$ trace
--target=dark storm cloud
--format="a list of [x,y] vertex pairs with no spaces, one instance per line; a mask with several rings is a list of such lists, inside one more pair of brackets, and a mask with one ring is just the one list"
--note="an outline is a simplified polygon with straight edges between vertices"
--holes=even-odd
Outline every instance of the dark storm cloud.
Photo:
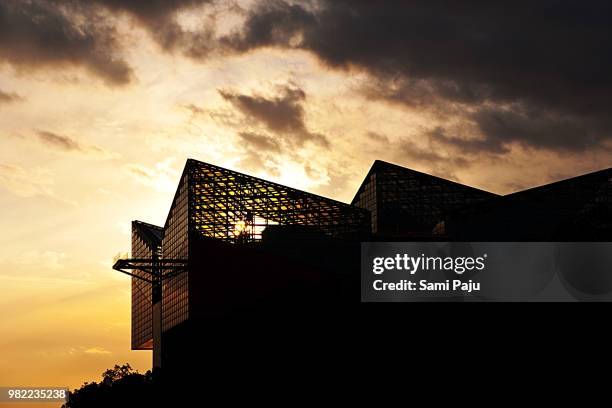
[[223,90],[219,91],[220,95],[226,100],[230,102],[243,113],[254,118],[267,126],[270,130],[283,132],[288,131],[296,131],[300,132],[305,130],[304,119],[304,111],[301,103],[305,100],[305,94],[301,89],[285,87],[282,90],[280,95],[269,99],[262,96],[254,96],[239,94]]
[[455,170],[462,168],[468,168],[472,163],[465,158],[455,154],[447,149],[440,149],[439,142],[432,142],[433,135],[429,135],[429,140],[425,138],[424,143],[415,143],[414,137],[402,137],[392,140],[387,135],[377,132],[366,132],[365,139],[366,143],[360,148],[371,153],[375,153],[381,159],[399,163],[409,163],[409,167],[426,171],[431,174],[450,179],[457,180]]
[[[450,108],[472,120],[481,130],[485,139],[480,148],[501,151],[504,144],[516,141],[538,148],[582,151],[612,138],[612,119],[608,118],[609,102],[612,98],[612,5],[608,2],[566,2],[552,1],[515,3],[431,1],[426,2],[402,1],[334,0],[292,4],[275,0],[262,2],[250,11],[242,29],[220,40],[225,46],[240,52],[268,46],[303,49],[313,52],[327,66],[337,69],[359,69],[369,73],[374,80],[366,88],[368,95],[411,106],[440,109]],[[514,110],[496,110],[497,105],[513,104]],[[473,143],[469,148],[476,149],[478,145]]]
[[[571,116],[567,115],[561,116],[557,113],[541,110],[534,107],[526,109],[521,106],[508,108],[482,108],[465,117],[475,125],[484,138],[466,138],[461,135],[454,135],[452,130],[438,127],[427,133],[433,141],[448,146],[458,148],[461,152],[476,153],[483,152],[501,154],[509,152],[511,144],[518,144],[527,148],[541,148],[561,152],[583,152],[594,146],[600,146],[604,149],[609,149],[604,145],[609,135],[607,119],[594,116],[585,117],[577,115]],[[461,134],[470,133],[461,130]]]
[[107,84],[122,85],[131,81],[132,69],[117,53],[118,46],[114,36],[114,29],[106,24],[99,16],[75,2],[34,0],[30,1],[5,0],[0,3],[0,59],[19,67],[37,68],[42,67],[72,65],[81,66],[103,79]]
[[515,142],[529,147],[531,146],[560,151],[585,151],[590,147],[599,145],[611,136],[609,124],[597,117],[574,116],[560,115],[556,113],[546,112],[536,108],[507,110],[484,108],[474,114],[473,119],[486,137],[483,147],[489,150],[501,150],[510,143]]
[[412,167],[423,169],[427,169],[428,173],[452,180],[459,181],[454,171],[459,168],[466,168],[470,166],[470,162],[464,158],[441,153],[436,149],[431,146],[426,148],[418,146],[410,140],[400,140],[393,146],[392,153],[393,161],[405,163],[410,163]]
[[[468,138],[449,137],[450,129],[443,129],[439,142],[470,152],[504,153],[513,142],[535,148],[577,152],[600,147],[612,141],[612,118],[608,113],[612,90],[612,3],[601,1],[579,2],[551,1],[502,3],[498,2],[327,0],[300,1],[258,0],[247,10],[242,10],[235,1],[195,0],[35,0],[27,1],[5,0],[0,2],[0,59],[19,67],[76,65],[86,68],[109,84],[120,85],[130,82],[133,71],[122,57],[113,22],[103,17],[105,12],[127,15],[147,30],[164,51],[180,53],[196,59],[206,59],[214,52],[243,53],[265,47],[308,50],[330,69],[364,71],[370,78],[360,91],[369,98],[459,117],[470,122],[477,133]],[[297,140],[318,140],[322,145],[327,141],[323,136],[306,130],[303,120],[303,98],[296,89],[273,99],[227,93],[223,96],[246,115],[259,121],[276,133],[293,133]],[[214,31],[216,15],[229,12],[246,17],[234,32],[219,38]],[[208,15],[198,27],[187,30],[177,22],[178,13],[197,9],[205,5]]]
[[176,14],[180,11],[193,9],[199,6],[214,3],[214,0],[153,0],[149,1],[135,0],[96,0],[90,1],[80,0],[85,3],[94,3],[115,12],[128,14],[149,31],[155,41],[166,51],[173,51],[177,50],[193,58],[205,58],[214,47],[214,31],[204,24],[196,30],[192,31],[184,30],[176,20]]
[[24,98],[18,94],[13,92],[6,92],[0,89],[0,104],[5,104],[22,101]]
[[158,23],[172,17],[175,12],[183,8],[191,7],[210,2],[206,0],[150,0],[146,1],[140,0],[87,0],[107,7],[112,10],[128,12],[150,25],[154,26]]
[[239,32],[221,39],[222,44],[238,51],[247,51],[258,47],[275,46],[302,46],[309,48],[303,43],[299,44],[295,43],[301,39],[297,37],[307,30],[315,30],[318,25],[318,16],[306,9],[301,5],[291,5],[281,1],[260,1],[248,15],[246,22]]
[[154,0],[150,1],[134,0],[130,1],[114,0],[3,0],[0,4],[0,61],[4,60],[18,67],[32,68],[68,65],[82,66],[111,85],[125,85],[133,79],[133,70],[121,55],[123,51],[114,26],[116,20],[108,17],[108,11],[113,15],[126,14],[149,32],[154,40],[167,52],[179,51],[185,55],[198,59],[204,58],[215,46],[212,29],[205,24],[193,31],[185,31],[176,20],[177,12],[212,2],[207,0]]
[[490,137],[482,139],[466,138],[461,135],[452,135],[452,132],[440,126],[430,131],[426,132],[426,136],[428,136],[431,143],[438,145],[455,148],[461,152],[474,153],[484,152],[497,154],[501,154],[509,152],[507,144],[511,142],[509,139],[506,143],[498,138]]
[[300,88],[293,86],[282,86],[279,91],[279,95],[272,97],[266,97],[259,95],[247,95],[225,90],[219,90],[220,95],[243,114],[262,124],[269,130],[279,135],[286,135],[299,144],[303,144],[306,141],[312,141],[324,146],[329,145],[326,137],[317,133],[310,132],[305,125],[304,110],[303,104],[306,98],[305,92]]

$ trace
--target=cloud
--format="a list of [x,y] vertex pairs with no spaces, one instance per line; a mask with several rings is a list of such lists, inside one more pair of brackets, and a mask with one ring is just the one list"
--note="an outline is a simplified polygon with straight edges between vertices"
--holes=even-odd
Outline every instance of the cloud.
[[408,163],[408,167],[419,170],[448,179],[457,180],[457,176],[455,174],[455,170],[469,167],[471,163],[467,158],[451,154],[448,152],[437,149],[433,146],[424,147],[414,143],[411,139],[405,138],[395,143],[393,147],[393,161],[405,163]]
[[249,12],[244,26],[232,34],[221,38],[220,42],[226,47],[242,52],[249,51],[256,48],[271,46],[300,47],[304,45],[304,35],[307,30],[318,26],[318,16],[304,5],[293,4],[283,1],[260,1],[256,7]]
[[6,92],[0,89],[0,105],[22,101],[24,100],[24,98],[18,94],[13,92]]
[[248,147],[244,149],[240,159],[237,164],[240,168],[253,174],[259,173],[268,176],[279,177],[281,174],[278,161],[270,154],[260,151],[254,150]]
[[[103,80],[107,85],[120,86],[130,83],[134,77],[134,71],[122,55],[123,49],[116,27],[118,23],[117,16],[126,15],[134,22],[145,29],[166,53],[178,51],[191,58],[200,59],[207,57],[216,47],[214,32],[217,15],[221,12],[239,13],[241,9],[232,2],[228,3],[210,0],[184,0],[162,1],[118,0],[5,0],[0,3],[0,58],[18,67],[35,68],[71,65],[83,67]],[[181,21],[182,14],[195,12],[192,16],[197,16],[193,27],[186,27]]]
[[291,131],[296,132],[301,132],[305,130],[303,119],[304,113],[302,103],[306,97],[304,92],[298,88],[294,88],[284,87],[279,96],[268,99],[262,96],[255,95],[251,96],[220,90],[219,92],[224,99],[230,102],[242,112],[266,125],[272,131],[284,132]]
[[24,265],[35,266],[39,268],[51,270],[59,270],[64,268],[62,261],[66,258],[66,254],[64,253],[52,251],[46,251],[42,252],[33,250],[21,254],[20,256],[16,258],[15,263],[19,265]]
[[536,108],[526,109],[521,104],[508,107],[483,107],[465,116],[463,124],[447,126],[443,125],[437,126],[433,129],[425,132],[431,143],[453,149],[459,153],[475,155],[483,153],[497,155],[509,153],[513,145],[518,145],[527,149],[544,149],[560,153],[578,153],[585,152],[597,145],[601,151],[610,150],[610,146],[606,144],[608,132],[604,121],[593,118],[589,120],[579,116],[561,116],[555,112],[541,110]]
[[71,2],[55,0],[33,0],[29,1],[5,0],[0,3],[0,61],[5,61],[17,67],[32,69],[69,66],[82,67],[103,80],[106,84],[115,86],[128,84],[133,79],[133,70],[122,57],[114,28],[104,17],[85,3]]
[[127,164],[124,168],[128,175],[141,184],[154,189],[159,192],[173,192],[176,190],[176,186],[179,173],[172,165],[175,159],[171,157],[163,161],[157,163],[152,167],[146,166],[141,164],[133,163]]
[[323,135],[309,131],[305,124],[305,115],[303,105],[306,99],[306,94],[301,88],[290,85],[279,86],[279,91],[276,96],[268,97],[256,94],[250,95],[242,94],[227,90],[219,90],[220,95],[234,106],[239,112],[261,124],[270,131],[278,135],[283,135],[300,146],[307,141],[311,141],[325,147],[329,145],[327,138]]
[[[612,55],[606,52],[612,44],[612,24],[607,2],[569,3],[520,3],[502,6],[494,3],[463,5],[449,1],[412,2],[351,0],[323,0],[298,2],[279,0],[258,0],[247,5],[211,0],[185,0],[144,2],[136,0],[38,0],[26,1],[8,0],[0,3],[0,59],[19,67],[31,68],[70,65],[83,67],[112,85],[125,85],[133,78],[132,69],[124,59],[112,16],[125,15],[147,30],[165,52],[177,52],[195,59],[207,59],[212,54],[245,53],[265,47],[305,50],[315,54],[327,68],[349,72],[357,70],[367,75],[359,90],[370,100],[381,100],[412,108],[436,112],[440,119],[451,117],[471,123],[474,133],[468,137],[440,139],[455,148],[473,152],[505,154],[512,144],[539,149],[577,153],[606,146],[612,139],[612,118],[608,113],[608,102],[612,96]],[[287,86],[275,97],[248,95],[222,89],[221,95],[237,109],[278,135],[292,135],[297,143],[310,140],[323,145],[329,143],[324,135],[308,131],[304,124],[305,93],[297,87]],[[233,27],[228,33],[221,33],[223,24]]]
[[41,141],[48,145],[52,146],[61,150],[72,151],[82,151],[82,147],[77,142],[72,139],[68,137],[59,135],[51,132],[45,131],[38,131],[37,136]]
[[254,149],[261,152],[273,152],[280,153],[282,149],[281,144],[275,139],[273,137],[262,134],[255,133],[249,132],[239,132],[238,135],[243,143],[245,143]]
[[385,135],[381,134],[377,132],[368,131],[366,134],[367,139],[376,143],[376,144],[380,144],[385,145],[389,143],[389,138]]
[[110,152],[96,145],[85,145],[67,136],[47,131],[39,130],[35,134],[36,139],[46,145],[54,149],[66,152],[76,153],[84,156],[102,160],[117,158],[118,154]]
[[[313,191],[324,196],[349,201],[352,197],[348,195],[345,199],[338,196],[347,193],[345,189],[347,185],[359,183],[359,177],[363,176],[362,174],[356,175],[350,169],[350,163],[342,160],[332,162],[328,165],[313,165],[307,161],[303,165],[304,171],[310,180],[315,183],[313,187]],[[353,190],[348,193],[353,194]]]
[[193,114],[191,115],[202,115],[206,113],[206,112],[203,108],[198,106],[194,104],[187,104],[182,106]]
[[[307,50],[317,56],[324,65],[335,70],[360,70],[369,76],[362,90],[366,96],[414,108],[438,111],[442,118],[448,114],[471,121],[481,133],[472,136],[484,139],[482,144],[464,146],[502,151],[505,144],[517,143],[539,149],[581,152],[587,149],[596,149],[612,139],[612,119],[609,115],[609,101],[612,97],[612,54],[606,52],[612,45],[612,23],[607,2],[571,3],[517,3],[513,5],[489,3],[467,5],[449,1],[413,2],[350,0],[325,0],[301,3],[272,0],[260,2],[249,10],[243,26],[218,40],[223,46],[240,53],[266,47]],[[513,119],[520,123],[511,125]]]
[[176,16],[176,12],[184,8],[190,8],[211,2],[208,0],[186,0],[158,1],[126,0],[86,0],[89,2],[100,4],[112,10],[117,11],[126,12],[135,17],[152,29],[158,27],[170,19],[172,19]]
[[[202,6],[210,5],[217,2],[210,0],[184,0],[162,1],[120,0],[93,0],[93,3],[100,5],[113,12],[127,14],[148,31],[159,46],[167,52],[179,51],[185,55],[197,59],[205,58],[214,48],[214,26],[216,14],[213,10],[211,15],[204,15]],[[186,29],[179,21],[179,13],[192,11],[200,16],[196,29]]]
[[591,118],[580,115],[561,115],[560,113],[543,111],[537,108],[525,109],[522,105],[514,109],[482,108],[475,113],[472,118],[486,138],[476,146],[486,150],[499,151],[514,142],[530,147],[542,148],[550,150],[576,152],[583,152],[594,146],[604,147],[604,141],[610,137],[611,128],[608,128],[608,124],[597,118]]
[[438,129],[437,133],[431,132],[424,135],[396,137],[392,140],[385,134],[378,132],[366,132],[361,149],[375,154],[385,160],[403,164],[410,168],[449,179],[457,180],[455,170],[468,168],[473,164],[470,156],[459,154],[448,147],[449,143],[440,143],[439,138],[447,135],[441,134],[444,130]]
[[[133,79],[133,71],[125,59],[116,28],[117,16],[126,16],[149,33],[163,51],[201,60],[220,55],[241,54],[268,47],[312,52],[326,68],[350,73],[356,70],[366,75],[358,90],[367,98],[436,113],[441,121],[450,118],[468,122],[474,132],[466,137],[441,138],[450,147],[489,154],[506,154],[512,144],[538,149],[577,153],[601,148],[612,141],[612,118],[608,113],[608,102],[612,96],[612,54],[606,52],[612,44],[612,23],[607,2],[521,3],[501,5],[494,3],[464,4],[448,1],[413,2],[350,0],[328,0],[306,1],[262,0],[246,3],[205,0],[186,0],[143,2],[136,0],[37,0],[27,1],[7,0],[0,3],[0,59],[20,68],[76,66],[87,69],[110,85],[125,85]],[[220,91],[223,97],[243,114],[280,136],[293,136],[296,144],[308,140],[324,145],[328,143],[326,136],[308,130],[304,124],[305,93],[297,87],[287,86],[275,96],[247,95],[228,90]]]
[[40,167],[30,168],[26,168],[16,165],[0,163],[0,188],[3,188],[18,197],[26,198],[37,197],[44,197],[58,203],[73,207],[79,204],[65,199],[56,195],[53,188],[54,182],[52,173],[48,170]]
[[104,348],[95,346],[94,347],[90,347],[86,348],[83,349],[83,353],[87,354],[100,355],[105,355],[112,354],[112,353]]
[[53,196],[52,185],[54,184],[50,173],[46,170],[39,168],[27,169],[20,166],[4,164],[0,163],[0,186],[20,197],[31,197],[40,195],[49,196]]

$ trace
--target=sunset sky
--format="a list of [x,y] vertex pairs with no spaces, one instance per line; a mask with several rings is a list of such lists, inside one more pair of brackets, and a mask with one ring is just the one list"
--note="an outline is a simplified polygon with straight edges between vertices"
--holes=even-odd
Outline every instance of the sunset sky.
[[609,112],[612,93],[611,12],[606,2],[572,6],[549,2],[509,9],[486,2],[464,2],[326,1],[238,1],[4,0],[0,2],[0,270],[0,385],[66,385],[72,387],[98,379],[102,370],[124,361],[143,371],[150,368],[150,353],[130,351],[130,281],[110,268],[114,254],[130,249],[130,221],[136,219],[163,226],[185,159],[194,158],[349,202],[374,159],[382,159],[501,194],[611,166],[612,118]]

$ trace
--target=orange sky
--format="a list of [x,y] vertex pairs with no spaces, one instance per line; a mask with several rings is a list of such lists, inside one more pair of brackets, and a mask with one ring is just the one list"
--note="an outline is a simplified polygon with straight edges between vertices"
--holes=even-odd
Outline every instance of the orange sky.
[[[122,56],[132,69],[133,79],[127,84],[111,84],[102,76],[80,64],[50,63],[40,68],[0,57],[0,91],[11,96],[0,100],[0,282],[3,292],[0,303],[0,385],[77,387],[85,381],[99,380],[101,372],[117,363],[127,362],[143,372],[150,367],[150,353],[130,350],[130,280],[111,270],[111,258],[118,252],[130,249],[129,221],[137,219],[163,226],[184,161],[189,157],[234,169],[349,202],[374,159],[382,159],[500,193],[504,193],[609,166],[609,151],[592,151],[569,155],[511,144],[504,156],[481,154],[471,156],[469,165],[457,165],[462,157],[421,136],[441,126],[465,128],[462,118],[373,98],[362,90],[372,77],[362,70],[331,69],[306,50],[283,50],[265,47],[243,53],[214,55],[204,60],[164,50],[147,31],[125,15],[112,16],[121,42]],[[295,121],[273,122],[263,115],[276,108],[287,108]],[[228,11],[218,19],[219,30],[229,31],[239,17]],[[197,9],[176,17],[185,29],[199,19]],[[288,112],[279,110],[277,119]]]

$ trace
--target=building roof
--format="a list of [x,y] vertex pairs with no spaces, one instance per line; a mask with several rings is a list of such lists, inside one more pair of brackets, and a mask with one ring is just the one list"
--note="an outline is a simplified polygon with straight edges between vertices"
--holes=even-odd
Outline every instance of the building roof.
[[151,246],[156,246],[160,245],[164,235],[164,228],[151,224],[136,220],[132,222],[132,229],[138,231],[141,238],[146,240]]
[[192,159],[188,159],[171,208],[170,215],[181,197],[181,190],[187,186],[189,226],[205,236],[230,241],[238,239],[243,233],[235,228],[241,223],[247,223],[253,227],[263,228],[269,224],[317,226],[324,233],[331,235],[369,232],[369,215],[368,211],[349,204],[228,169]]
[[358,198],[359,194],[363,189],[369,180],[371,175],[374,174],[390,170],[399,171],[408,175],[426,178],[440,182],[451,186],[455,186],[470,191],[484,193],[492,196],[497,196],[497,194],[493,193],[457,182],[432,175],[402,166],[381,160],[375,160],[356,192],[352,202],[354,204]]

